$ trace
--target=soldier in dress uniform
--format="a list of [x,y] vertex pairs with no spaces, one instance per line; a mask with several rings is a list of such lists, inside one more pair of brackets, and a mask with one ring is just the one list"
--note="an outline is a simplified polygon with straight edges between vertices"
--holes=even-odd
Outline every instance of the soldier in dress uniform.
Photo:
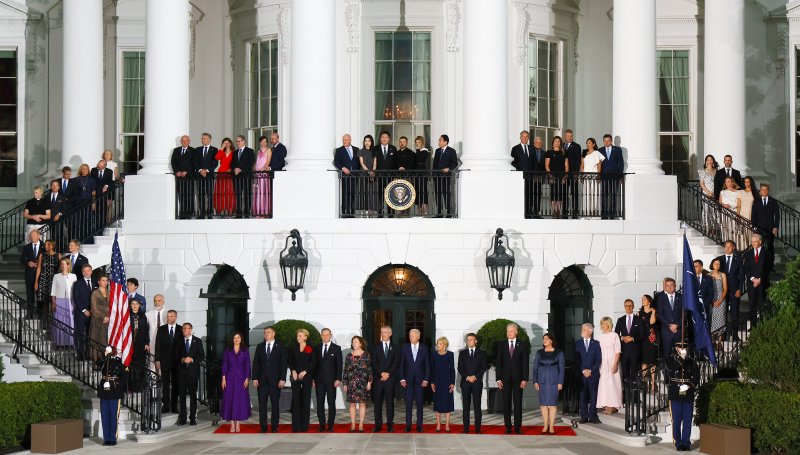
[[96,361],[96,365],[101,374],[97,389],[101,405],[101,419],[103,431],[104,446],[117,446],[117,429],[121,400],[126,389],[126,382],[128,374],[128,369],[119,358],[115,347],[109,345],[105,350],[105,356]]
[[665,366],[666,378],[668,386],[668,395],[672,420],[673,441],[677,451],[690,451],[690,439],[695,392],[699,382],[699,369],[695,361],[687,355],[688,343],[678,341],[675,345],[675,351],[667,361]]

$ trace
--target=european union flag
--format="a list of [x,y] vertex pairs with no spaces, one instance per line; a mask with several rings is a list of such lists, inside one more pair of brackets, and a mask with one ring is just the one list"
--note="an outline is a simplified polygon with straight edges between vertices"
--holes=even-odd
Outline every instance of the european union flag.
[[693,257],[686,237],[684,233],[683,272],[683,286],[684,310],[688,312],[693,321],[695,348],[697,352],[705,352],[712,365],[717,366],[714,350],[709,331],[707,326],[703,309],[699,301],[696,275],[693,266]]

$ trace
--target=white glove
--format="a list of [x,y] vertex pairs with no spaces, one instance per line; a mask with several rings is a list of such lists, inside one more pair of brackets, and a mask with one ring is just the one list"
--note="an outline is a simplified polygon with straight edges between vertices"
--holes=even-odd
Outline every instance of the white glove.
[[680,384],[679,391],[681,392],[685,392],[689,390],[689,386],[686,384],[682,384],[681,386]]

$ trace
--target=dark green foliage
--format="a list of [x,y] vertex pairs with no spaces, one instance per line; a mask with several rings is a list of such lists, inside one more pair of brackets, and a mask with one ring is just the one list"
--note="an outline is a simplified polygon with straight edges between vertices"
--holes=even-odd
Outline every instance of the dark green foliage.
[[0,356],[0,383],[2,383],[3,379],[4,371],[4,367],[3,356]]
[[[478,338],[478,345],[486,354],[488,366],[496,366],[495,357],[498,341],[506,341],[506,326],[514,321],[506,319],[495,319],[484,324],[477,332]],[[531,342],[527,333],[521,326],[517,338],[521,343],[525,343],[529,353],[531,349]]]
[[741,352],[741,368],[748,379],[777,390],[793,392],[800,392],[800,369],[797,364],[800,357],[800,309],[793,305],[784,305],[773,316],[761,322],[751,330],[745,349]]
[[312,346],[317,346],[321,344],[321,339],[318,328],[307,322],[299,320],[288,319],[277,322],[274,326],[276,333],[276,339],[285,346],[292,346],[297,344],[296,339],[296,331],[303,328],[309,331],[309,337],[306,343]]
[[768,297],[774,306],[778,308],[786,306],[800,306],[800,255],[787,264],[787,270],[782,279],[777,281],[771,285],[767,291]]
[[25,438],[31,424],[39,423],[59,419],[83,419],[83,409],[81,401],[81,393],[78,387],[72,383],[50,382],[21,382],[19,383],[0,384],[0,440],[0,448],[19,446]]

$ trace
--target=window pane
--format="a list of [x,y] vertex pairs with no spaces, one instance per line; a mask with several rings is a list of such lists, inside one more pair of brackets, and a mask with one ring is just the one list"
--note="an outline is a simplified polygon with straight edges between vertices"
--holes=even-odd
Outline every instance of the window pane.
[[407,61],[411,60],[411,51],[412,47],[411,40],[411,32],[396,32],[394,35],[394,61]]
[[672,106],[673,122],[673,131],[688,132],[689,128],[688,121],[688,114],[689,116],[688,106],[684,105],[679,106]]
[[558,81],[558,77],[556,71],[549,71],[548,74],[549,79],[548,83],[549,89],[549,98],[553,99],[557,99],[557,94],[558,86],[557,88]]
[[263,42],[258,45],[259,48],[260,58],[257,68],[261,70],[269,68],[269,64],[271,60],[270,53],[270,48],[268,43]]
[[254,99],[259,97],[259,71],[251,71],[250,74],[250,87],[249,98]]
[[14,104],[10,106],[0,106],[0,131],[11,132],[16,132],[17,122],[17,108]]
[[555,127],[559,127],[559,119],[558,102],[555,100],[550,100],[550,121],[549,126]]
[[270,71],[259,71],[259,89],[257,97],[261,98],[269,96],[270,78]]
[[274,97],[270,99],[270,119],[269,124],[272,126],[277,126],[278,122],[278,97]]
[[414,118],[417,120],[430,120],[430,92],[414,92]]
[[549,56],[549,68],[547,69],[553,70],[557,70],[559,66],[558,63],[558,58],[559,54],[558,51],[558,47],[556,43],[550,43]]
[[411,120],[412,102],[412,95],[410,91],[408,92],[395,92],[395,114],[398,120]]
[[[270,72],[270,87],[269,96],[278,96],[278,72],[277,68],[273,68]],[[267,95],[265,92],[265,96]]]
[[689,104],[689,78],[678,78],[672,79],[673,89],[673,95],[672,104],[680,104],[684,105]]
[[538,125],[549,125],[548,104],[545,100],[540,100],[538,107],[538,115],[537,113],[538,121]]
[[431,39],[430,33],[414,33],[413,37],[414,41],[413,48],[413,59],[416,61],[430,61],[431,57],[430,55]]
[[549,58],[548,55],[549,47],[548,43],[544,41],[540,41],[538,49],[538,63],[540,69],[548,69]]
[[0,77],[16,77],[17,73],[16,51],[0,51]]
[[689,137],[686,135],[681,135],[677,136],[673,136],[673,161],[684,161],[688,162],[689,156]]
[[667,105],[661,105],[659,111],[659,131],[668,132],[672,131],[672,110],[671,106]]
[[388,90],[392,90],[392,62],[381,62],[376,64],[375,79],[375,89],[381,91]]
[[539,68],[538,75],[538,91],[539,97],[547,97],[548,91],[547,85],[548,81],[548,72],[545,70]]
[[416,91],[425,91],[430,90],[430,63],[424,62],[426,63],[413,63],[413,81],[414,87],[412,88]]
[[375,96],[376,104],[375,119],[381,119],[390,120],[394,118],[394,112],[392,96],[392,92],[376,92]]
[[259,102],[259,121],[258,126],[263,126],[268,123],[269,115],[269,98],[262,98]]
[[17,104],[16,82],[17,82],[16,78],[0,78],[0,104]]
[[660,160],[666,162],[672,160],[672,136],[668,135],[663,135],[659,137]]
[[377,61],[387,61],[392,59],[392,33],[376,33],[375,57]]
[[394,64],[394,90],[412,90],[412,78],[411,63],[398,63],[400,62]]
[[258,99],[252,99],[249,101],[250,105],[250,113],[249,111],[250,118],[249,125],[250,123],[250,128],[254,128],[259,126],[258,120]]
[[270,53],[270,67],[274,69],[278,66],[277,62],[278,58],[278,49],[277,45],[278,41],[277,38],[269,41]]
[[672,95],[672,79],[664,78],[658,78],[659,96],[659,100],[660,104],[670,104]]

